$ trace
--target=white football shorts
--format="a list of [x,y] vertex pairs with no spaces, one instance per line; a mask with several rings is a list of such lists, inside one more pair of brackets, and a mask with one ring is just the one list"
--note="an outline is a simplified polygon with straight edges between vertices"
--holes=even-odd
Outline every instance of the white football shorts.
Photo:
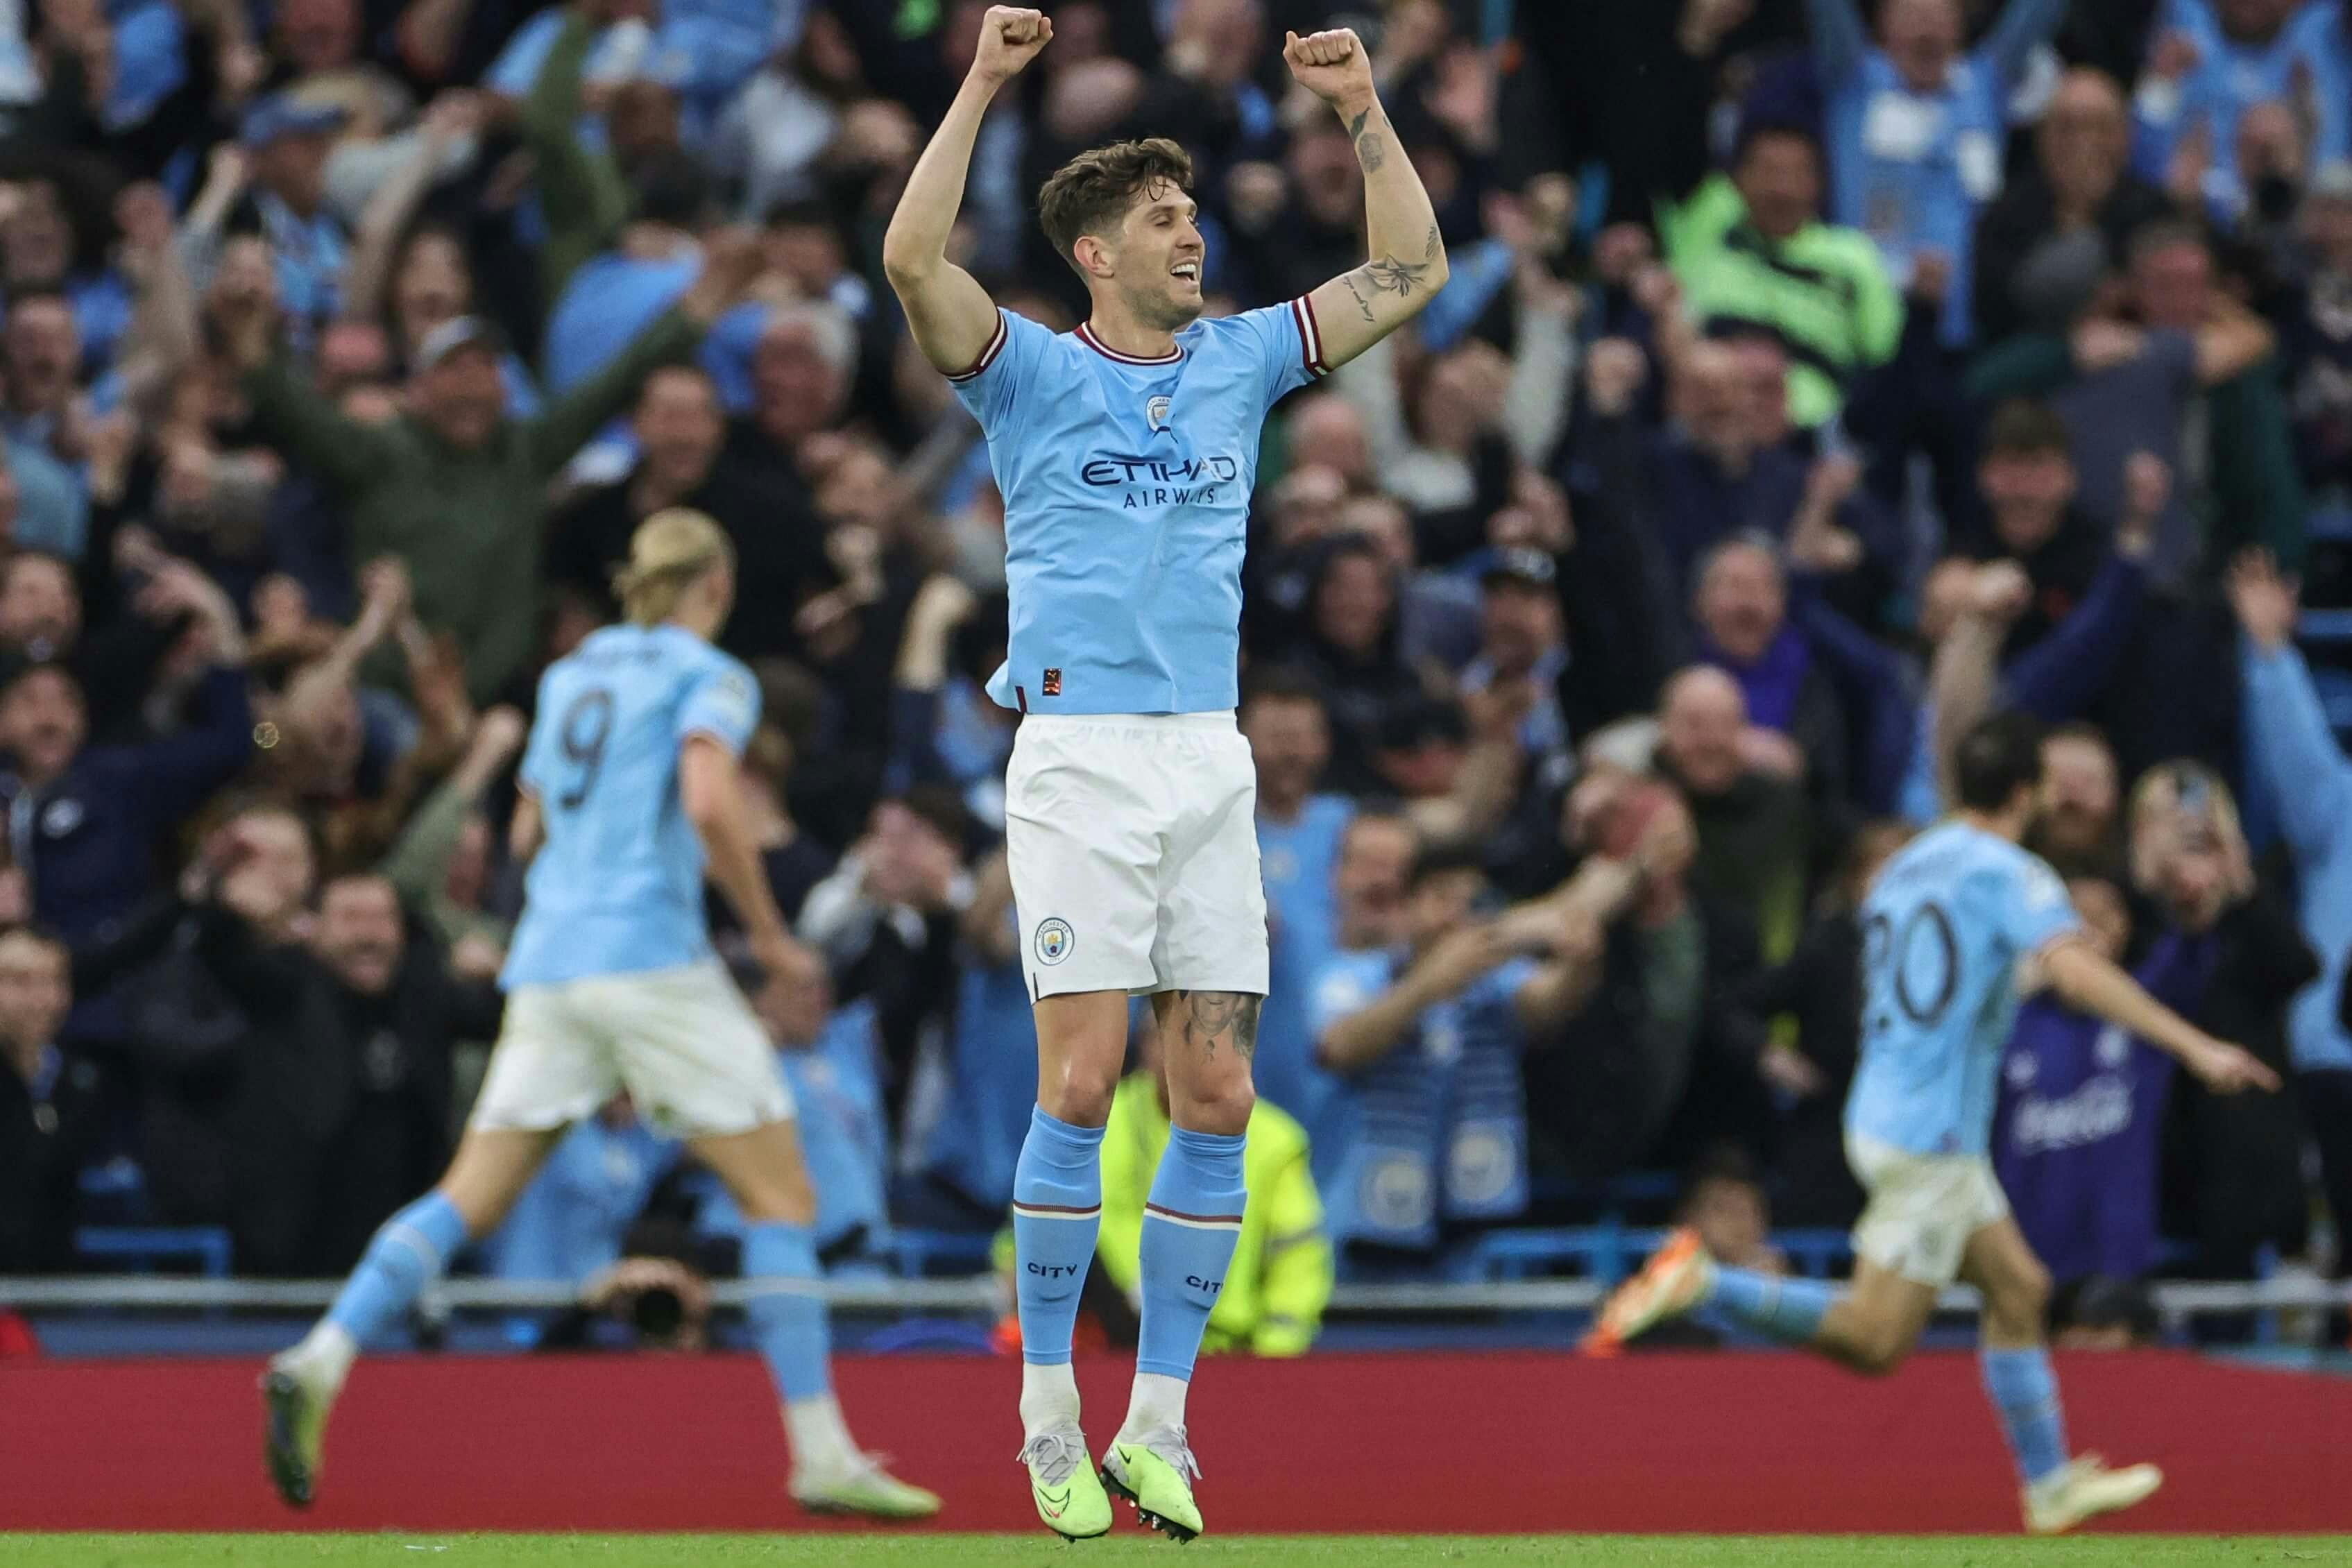
[[1195,990],[1265,994],[1268,982],[1266,913],[1255,824],[1255,778],[1250,747],[1228,711],[1171,715],[1026,715],[1019,725],[1006,775],[1006,835],[1024,972],[1034,998],[1080,992]]
[[793,1116],[793,1103],[772,1043],[720,962],[714,959],[674,968],[513,988],[507,1000],[503,1026],[469,1122],[482,1130],[550,1130],[584,1119],[625,1087],[637,1114],[660,1131],[677,1137],[733,1135]]
[[1913,1282],[1941,1289],[1957,1279],[1968,1240],[1979,1230],[2011,1213],[1990,1160],[1980,1155],[1927,1155],[1906,1151],[1868,1138],[1849,1136],[1846,1146],[1849,1163],[1868,1199],[1852,1235],[1856,1254]]

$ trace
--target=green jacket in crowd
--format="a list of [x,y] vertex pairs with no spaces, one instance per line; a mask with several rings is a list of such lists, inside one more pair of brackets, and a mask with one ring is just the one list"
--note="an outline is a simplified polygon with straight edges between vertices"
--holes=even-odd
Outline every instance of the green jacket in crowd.
[[627,408],[647,374],[664,364],[689,360],[700,342],[702,327],[676,308],[651,323],[619,356],[534,418],[504,420],[483,447],[456,449],[412,413],[373,426],[345,417],[282,353],[248,373],[244,381],[261,437],[331,489],[349,518],[349,558],[355,567],[386,552],[403,559],[412,574],[416,615],[428,628],[454,633],[465,657],[467,689],[478,703],[492,700],[530,664],[540,632],[543,540],[550,482],[604,426]]
[[1790,357],[1789,414],[1795,424],[1811,428],[1837,413],[1855,375],[1893,357],[1901,338],[1906,306],[1888,277],[1875,243],[1862,231],[1812,221],[1781,241],[1770,240],[1749,221],[1745,201],[1727,175],[1717,174],[1679,205],[1661,205],[1657,223],[1667,263],[1683,287],[1688,313],[1702,327],[1748,323],[1770,331],[1785,344]]

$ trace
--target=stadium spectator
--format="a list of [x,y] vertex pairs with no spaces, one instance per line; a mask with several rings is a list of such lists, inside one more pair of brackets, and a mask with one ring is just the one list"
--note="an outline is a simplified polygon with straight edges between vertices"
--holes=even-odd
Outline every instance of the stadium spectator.
[[1317,1125],[1338,1147],[1339,1173],[1328,1188],[1331,1232],[1350,1271],[1428,1263],[1469,1228],[1517,1216],[1528,1204],[1528,1114],[1519,1061],[1589,999],[1598,952],[1598,929],[1589,913],[1544,904],[1523,905],[1497,918],[1475,913],[1484,883],[1475,851],[1439,849],[1420,851],[1405,890],[1402,946],[1335,954],[1315,980],[1311,1004],[1318,1064],[1340,1080]]
[[1950,347],[1965,344],[1972,326],[1973,237],[1979,214],[1999,195],[2003,182],[2011,96],[2022,82],[2031,56],[2054,33],[2066,10],[2065,0],[2009,0],[1978,48],[1962,54],[1964,15],[1960,0],[1889,0],[1878,9],[1878,44],[1870,43],[1857,0],[1809,0],[1812,41],[1825,95],[1832,195],[1829,208],[1838,223],[1867,232],[1880,246],[1891,274],[1906,285],[1922,258],[1932,257],[1950,279],[1942,289],[1941,338]]
[[203,673],[192,724],[162,739],[89,744],[90,717],[79,683],[66,667],[51,663],[17,667],[0,689],[0,752],[6,760],[0,788],[18,829],[16,862],[32,881],[34,917],[72,942],[99,934],[107,921],[122,918],[156,887],[153,858],[160,843],[246,766],[254,751],[242,662],[244,642],[233,614],[216,592],[203,598],[185,639]]
[[79,1173],[98,1157],[107,1133],[106,1089],[96,1061],[59,1048],[58,1035],[72,1004],[69,955],[63,943],[34,928],[19,927],[0,934],[0,1275],[69,1272],[74,1258],[73,1236],[82,1211]]
[[1253,1078],[1259,1095],[1296,1117],[1307,1118],[1315,1109],[1317,1078],[1307,999],[1314,978],[1336,947],[1338,917],[1337,867],[1357,807],[1347,796],[1320,788],[1330,748],[1320,694],[1303,676],[1278,668],[1254,670],[1239,712],[1239,725],[1251,748],[1255,771],[1257,840],[1270,925],[1270,989],[1260,1016]]
[[[1211,1314],[1202,1350],[1268,1356],[1301,1356],[1312,1346],[1335,1280],[1334,1246],[1310,1167],[1306,1131],[1291,1115],[1261,1099],[1252,1109],[1243,1176],[1246,1198],[1240,1238]],[[1101,1264],[1111,1280],[1132,1298],[1139,1292],[1142,1222],[1153,1169],[1170,1137],[1170,1124],[1158,1027],[1147,1018],[1141,1028],[1137,1069],[1122,1079],[1115,1091],[1104,1141]]]
[[936,785],[917,785],[876,805],[865,835],[845,853],[834,873],[810,891],[796,924],[798,936],[825,958],[845,1003],[870,996],[877,1006],[883,1055],[885,1094],[894,1125],[904,1107],[921,1037],[946,1015],[954,999],[958,917],[975,899],[976,886],[964,859],[969,818],[953,793]]
[[[2277,1071],[2291,1068],[2287,1031],[2291,998],[2316,979],[2322,967],[2275,889],[2263,886],[2240,824],[2234,798],[2223,781],[2200,765],[2179,763],[2152,769],[2135,784],[2128,805],[2131,889],[2166,929],[2159,941],[2178,947],[2191,984],[2183,991],[2184,1015],[2202,1027],[2225,1030]],[[2175,1080],[2175,1145],[2164,1208],[2165,1234],[2191,1243],[2199,1273],[2222,1279],[2252,1279],[2260,1248],[2268,1244],[2291,1258],[2305,1252],[2301,1130],[2294,1105],[2274,1097],[2233,1102],[2189,1080]]]
[[378,868],[408,909],[413,910],[450,954],[454,971],[471,979],[492,979],[503,956],[510,922],[489,906],[493,856],[491,825],[483,808],[484,796],[521,752],[526,734],[524,720],[515,710],[500,707],[482,715],[465,753],[441,784],[419,805]]
[[1552,900],[1574,917],[1594,921],[1602,936],[1594,994],[1549,1049],[1527,1060],[1532,1128],[1555,1164],[1585,1178],[1604,1178],[1651,1164],[1686,1163],[1724,1143],[1759,1147],[1765,1113],[1756,1069],[1759,1034],[1732,1005],[1737,988],[1757,967],[1754,929],[1738,911],[1706,892],[1693,874],[1699,846],[1690,813],[1675,789],[1597,758],[1563,805],[1561,835],[1584,859]]
[[[1904,324],[1902,299],[1869,235],[1823,222],[1822,152],[1811,133],[1793,124],[1746,124],[1730,174],[1711,175],[1661,220],[1664,257],[1681,284],[1679,308],[1701,329],[1745,328],[1778,336],[1792,347],[1788,378],[1790,416],[1800,426],[1815,427],[1840,410],[1847,380],[1893,355]],[[1677,307],[1670,289],[1654,295],[1661,311],[1671,314]]]
[[2352,299],[2352,162],[2331,163],[2314,173],[2300,209],[2300,244],[2286,317],[2281,324],[2281,359],[2303,482],[2314,495],[2339,506],[2352,489],[2352,315],[2346,307]]
[[219,613],[218,591],[204,574],[184,563],[169,563],[147,578],[137,594],[135,613],[115,616],[100,634],[87,638],[81,592],[72,563],[37,549],[20,548],[0,563],[0,645],[32,664],[60,660],[76,674],[91,713],[117,725],[143,699],[167,653],[186,631],[186,620],[199,610]]
[[2183,202],[2201,207],[2217,224],[2231,225],[2244,215],[2253,194],[2248,169],[2264,173],[2284,156],[2302,157],[2278,144],[2301,139],[2291,114],[2308,116],[2318,159],[2335,159],[2352,153],[2352,112],[2346,110],[2348,73],[2340,21],[2327,5],[2302,6],[2294,0],[2180,0],[2166,8],[2136,102],[2136,163],[2147,179],[2160,181]]
[[691,350],[699,333],[747,285],[758,257],[749,241],[736,239],[717,247],[675,311],[641,334],[624,355],[534,420],[509,421],[498,373],[507,336],[490,321],[467,316],[444,324],[422,345],[413,378],[416,410],[388,426],[363,426],[320,406],[273,338],[266,302],[259,295],[223,298],[215,310],[263,434],[347,500],[353,549],[363,555],[388,551],[404,561],[416,580],[416,609],[427,625],[454,631],[463,652],[468,690],[478,701],[492,700],[521,673],[537,627],[544,485],[600,426],[625,405],[648,371]]
[[1761,539],[1735,537],[1713,547],[1698,563],[1693,606],[1700,658],[1738,682],[1749,721],[1795,745],[1801,760],[1799,773],[1813,798],[1833,807],[1845,799],[1852,739],[1842,703],[1830,676],[1815,663],[1806,637],[1788,620],[1789,589],[1773,550]]
[[[2022,400],[2001,405],[1986,428],[1977,475],[1990,535],[1977,546],[1978,559],[2012,559],[2023,569],[2032,584],[2032,599],[2010,629],[2003,658],[2012,658],[2046,637],[2091,594],[2094,582],[2108,560],[2106,530],[2074,506],[2079,486],[2065,424],[2043,405]],[[2163,505],[2158,477],[2154,474],[2126,479],[2133,492],[2116,531],[2118,543],[2137,543],[2153,530]],[[2139,453],[2143,465],[2160,460]]]
[[226,1226],[241,1268],[256,1273],[304,1276],[347,1265],[425,1168],[436,1166],[448,1132],[448,1041],[495,1033],[496,994],[452,984],[435,948],[413,939],[390,884],[371,876],[331,881],[311,912],[317,858],[302,820],[279,807],[256,807],[241,813],[216,833],[184,880],[189,936],[125,987],[127,1013],[142,1087],[139,1137],[157,1205],[172,1223]]
[[350,245],[349,230],[328,205],[327,168],[334,134],[349,117],[344,108],[278,93],[258,100],[244,115],[239,134],[250,183],[225,216],[226,234],[257,233],[267,240],[274,266],[278,297],[296,342],[308,343],[341,310],[341,279]]
[[1515,544],[1495,551],[1480,571],[1481,638],[1477,656],[1459,672],[1460,688],[1467,699],[1488,698],[1519,706],[1523,700],[1511,695],[1516,688],[1527,689],[1514,738],[1528,766],[1529,781],[1541,780],[1557,790],[1570,769],[1570,738],[1557,692],[1569,661],[1556,561],[1549,552],[1532,544]]
[[959,984],[948,1052],[945,1102],[920,1140],[909,1139],[921,1152],[922,1187],[898,1200],[908,1205],[910,1224],[930,1219],[944,1228],[993,1230],[1010,1206],[1017,1157],[1035,1099],[1037,1050],[1028,989],[1020,961],[1019,934],[1006,857],[1002,847],[992,850],[974,870],[973,898],[960,920]]
[[[2102,289],[2095,258],[2056,291],[2073,296],[2046,313],[2049,325],[1986,352],[1970,370],[1970,392],[1988,403],[2015,395],[2042,395],[2071,434],[2084,512],[2109,529],[2126,512],[2126,470],[2133,454],[2151,453],[2173,474],[2202,473],[2206,483],[2173,485],[2157,530],[2149,573],[2161,587],[2180,590],[2205,568],[2251,544],[2270,548],[2290,563],[2301,561],[2304,502],[2273,360],[2276,339],[2268,326],[2217,286],[2210,245],[2200,230],[2164,220],[2136,230],[2127,247],[2128,289]],[[2192,405],[2202,409],[2201,436],[2184,432]],[[2061,321],[2071,335],[2061,339],[2049,329]],[[2137,312],[2134,321],[2120,314],[2126,301]]]
[[1975,231],[1972,300],[1977,334],[1984,342],[1997,342],[2028,327],[2028,305],[2021,288],[2053,242],[2088,231],[2097,236],[2107,268],[2119,267],[2133,232],[2171,214],[2171,205],[2162,189],[2130,172],[2131,129],[2124,96],[2113,79],[2096,68],[2078,66],[2063,76],[2039,121],[2033,163],[1983,211]]
[[937,573],[925,580],[908,607],[893,676],[892,755],[887,781],[897,785],[919,783],[947,784],[960,795],[974,820],[992,833],[1003,830],[1004,813],[1003,778],[1012,748],[1015,715],[987,699],[984,684],[1003,659],[1008,636],[1005,603],[995,598],[985,607],[959,578]]
[[[413,921],[388,878],[363,874],[337,878],[321,887],[310,945],[336,1030],[311,1042],[314,1050],[347,1052],[352,1063],[353,1100],[335,1139],[335,1193],[317,1233],[320,1260],[356,1259],[377,1224],[436,1176],[446,1163],[451,1094],[449,1048],[454,1040],[494,1037],[501,1005],[487,976],[454,978],[440,947]],[[289,990],[312,981],[291,963],[282,966]],[[247,974],[258,980],[269,956],[257,950]],[[247,993],[248,1017],[258,997]]]
[[1791,952],[1823,860],[1836,853],[1836,824],[1809,802],[1803,785],[1804,754],[1786,735],[1751,724],[1741,688],[1721,670],[1701,666],[1682,671],[1668,684],[1659,711],[1655,766],[1685,799],[1697,834],[1695,881],[1749,921],[1769,961]]
[[1895,539],[1874,502],[1856,492],[1859,472],[1851,462],[1805,459],[1787,445],[1760,446],[1738,353],[1724,343],[1694,344],[1676,367],[1673,384],[1680,419],[1654,446],[1641,481],[1643,489],[1612,498],[1626,517],[1649,517],[1679,604],[1694,583],[1700,560],[1714,543],[1746,531],[1781,541],[1824,527],[1839,535],[1832,591],[1834,601],[1864,626],[1875,626],[1894,573]]
[[[2158,1258],[2158,1145],[2173,1075],[2171,1058],[2137,1038],[2045,994],[2021,1005],[2002,1061],[1991,1139],[1992,1159],[2021,1229],[2057,1285],[2072,1285],[2095,1276],[2129,1279],[2149,1273]],[[2121,963],[2131,940],[2131,916],[2116,886],[2102,879],[2080,877],[2068,889],[2089,941],[2108,961]],[[2179,998],[2194,983],[2194,957],[2175,942],[2159,941],[2134,969],[2135,977],[2158,999]]]
[[2320,1156],[2329,1210],[2335,1215],[2352,1214],[2352,1037],[2336,1007],[2352,942],[2352,841],[2342,833],[2352,768],[2331,732],[2305,662],[2290,642],[2297,609],[2294,589],[2264,557],[2248,556],[2234,566],[2228,585],[2243,636],[2242,660],[2249,728],[2249,772],[2270,804],[2294,867],[2302,932],[2322,965],[2318,979],[2295,994],[2288,1017],[2288,1039],[2298,1099]]
[[1323,695],[1331,731],[1328,786],[1353,795],[1383,787],[1376,755],[1402,737],[1396,728],[1428,693],[1421,674],[1404,660],[1397,613],[1397,583],[1390,563],[1369,540],[1343,535],[1325,542],[1308,574],[1310,583],[1298,638],[1284,658],[1313,679]]
[[688,365],[664,365],[648,375],[637,395],[631,425],[639,456],[625,478],[584,490],[551,521],[549,576],[606,617],[614,613],[611,574],[626,560],[629,536],[644,519],[667,507],[682,506],[704,512],[719,523],[734,544],[746,602],[773,607],[772,612],[741,616],[724,630],[722,647],[746,659],[801,656],[793,611],[836,584],[838,575],[821,546],[821,531],[798,487],[781,485],[750,468],[739,455],[726,451],[726,426],[716,387],[706,372]]

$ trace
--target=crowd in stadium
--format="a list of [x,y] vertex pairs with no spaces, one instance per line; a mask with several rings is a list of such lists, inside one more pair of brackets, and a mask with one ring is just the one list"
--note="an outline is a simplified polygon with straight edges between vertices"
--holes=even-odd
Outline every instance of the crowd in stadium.
[[[1333,1281],[1470,1278],[1496,1226],[1574,1223],[1653,1172],[1727,1260],[1770,1268],[1773,1226],[1843,1227],[1860,1208],[1838,1132],[1858,1036],[1859,889],[1945,799],[1951,739],[1997,707],[2044,719],[2054,806],[2037,838],[2104,945],[2191,1019],[2292,1073],[2282,1097],[2208,1098],[2153,1050],[2047,1000],[2027,1005],[2004,1064],[1996,1162],[2028,1236],[2073,1299],[2131,1318],[2131,1281],[2332,1266],[2325,1220],[2352,1214],[2352,1044],[2341,996],[2352,932],[2352,774],[2330,718],[2352,719],[2351,639],[2323,613],[2352,590],[2352,6],[2330,0],[1062,1],[1053,46],[985,121],[954,253],[1012,310],[1068,331],[1086,296],[1034,218],[1038,183],[1076,150],[1125,135],[1171,135],[1193,155],[1213,314],[1291,300],[1361,258],[1361,174],[1345,132],[1281,70],[1283,29],[1355,25],[1444,230],[1453,279],[1412,328],[1277,408],[1255,481],[1241,722],[1255,752],[1274,975],[1258,1037],[1249,1226],[1211,1343],[1303,1350]],[[793,1079],[832,1266],[897,1268],[894,1232],[995,1234],[1035,1089],[1035,1051],[1001,842],[1012,714],[981,693],[1006,643],[1003,515],[976,426],[911,344],[878,266],[881,228],[974,47],[976,0],[40,0],[0,8],[0,1273],[92,1272],[87,1226],[215,1227],[242,1275],[330,1277],[442,1169],[499,1018],[496,978],[520,886],[504,836],[538,671],[614,613],[611,576],[638,521],[676,505],[715,518],[740,556],[740,603],[719,642],[758,672],[765,717],[745,759],[775,896],[819,964],[742,977]],[[668,1279],[698,1332],[698,1271],[727,1268],[725,1203],[621,1101],[577,1130],[475,1265],[508,1278],[599,1279],[592,1301]],[[1104,1328],[1115,1335],[1144,1188],[1168,1129],[1145,1014],[1105,1152]],[[1571,1005],[1529,1009],[1493,911],[1547,894],[1577,912]]]

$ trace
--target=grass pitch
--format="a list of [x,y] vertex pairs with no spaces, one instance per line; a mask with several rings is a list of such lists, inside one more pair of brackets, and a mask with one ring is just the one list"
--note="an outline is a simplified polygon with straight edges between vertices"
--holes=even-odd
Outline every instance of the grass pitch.
[[682,1568],[688,1565],[836,1565],[850,1568],[988,1568],[995,1564],[1092,1568],[1098,1564],[1371,1564],[1378,1568],[1499,1564],[1523,1568],[2252,1568],[2256,1564],[2352,1563],[2352,1537],[2084,1537],[2050,1541],[2001,1537],[1210,1537],[1185,1546],[1123,1531],[1097,1541],[1066,1545],[1039,1536],[940,1535],[504,1535],[305,1534],[268,1535],[0,1534],[0,1564],[26,1568],[304,1568],[353,1564],[440,1568]]

